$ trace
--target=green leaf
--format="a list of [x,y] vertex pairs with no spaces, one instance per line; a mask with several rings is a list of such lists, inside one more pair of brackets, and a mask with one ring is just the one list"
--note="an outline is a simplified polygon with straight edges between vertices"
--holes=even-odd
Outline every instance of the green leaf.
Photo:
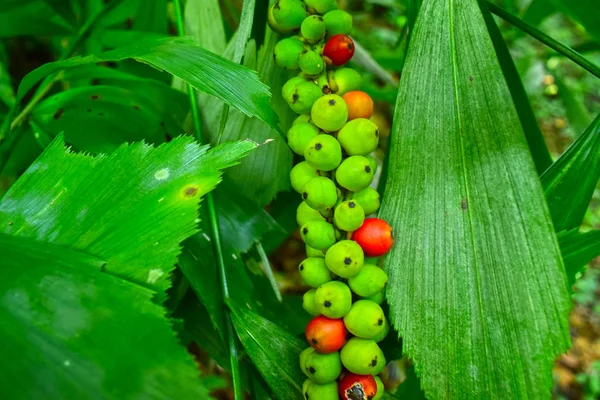
[[131,58],[137,61],[150,64],[156,68],[164,70],[188,83],[198,90],[216,97],[250,117],[255,117],[265,122],[274,130],[278,130],[278,117],[269,102],[270,98],[269,88],[260,82],[255,72],[247,68],[230,62],[221,57],[207,51],[196,45],[188,38],[180,38],[174,37],[142,41],[135,44],[96,55],[84,57],[78,57],[46,64],[31,72],[24,77],[17,92],[17,101],[20,102],[36,83],[46,76],[60,70],[88,64],[110,61],[119,61]]
[[89,255],[64,247],[0,233],[0,299],[0,339],[3,344],[3,357],[11,362],[3,362],[0,368],[0,394],[3,398],[20,399],[47,398],[88,398],[95,396],[108,399],[143,398],[190,398],[209,399],[208,391],[199,384],[197,368],[191,358],[179,344],[161,307],[151,301],[154,292],[102,271],[103,261]]
[[548,17],[553,14],[557,12],[556,8],[552,4],[552,3],[546,0],[533,0],[525,10],[522,17],[524,21],[534,26],[538,25]]
[[57,14],[53,10],[48,4],[41,0],[33,1],[11,0],[7,3],[3,0],[0,9],[0,38],[6,38],[18,36],[29,35],[43,36],[48,35],[65,35],[70,33],[71,29],[69,25]]
[[92,157],[65,151],[61,134],[56,139],[9,190],[0,201],[0,226],[5,227],[6,233],[37,238],[89,252],[107,261],[106,271],[133,282],[157,291],[160,301],[164,296],[164,290],[170,286],[169,273],[173,268],[180,250],[179,243],[197,231],[195,222],[199,199],[219,182],[221,170],[234,164],[257,144],[249,141],[222,145],[208,152],[206,147],[199,147],[191,137],[180,137],[155,149],[143,143],[122,146],[109,156]]
[[544,174],[540,178],[544,189],[556,232],[578,228],[581,224],[587,210],[597,183],[600,178],[600,114],[594,121]]
[[416,374],[413,366],[410,366],[405,369],[406,378],[394,394],[394,398],[400,399],[421,400],[426,400],[425,395],[421,389],[419,377]]
[[538,174],[542,174],[552,163],[552,159],[537,121],[520,77],[508,48],[495,21],[485,4],[482,4],[481,11],[483,16],[499,62],[513,101],[533,158]]
[[546,0],[553,4],[558,10],[569,16],[582,25],[596,40],[600,40],[600,14],[598,14],[598,4],[596,0],[579,0],[575,1],[571,0]]
[[218,0],[187,0],[184,12],[185,17],[186,33],[194,38],[199,45],[207,50],[217,54],[222,54],[226,47],[226,37],[223,24],[223,20]]
[[[276,324],[262,317],[256,313],[242,306],[233,306],[232,320],[239,338],[251,359],[279,400],[297,400],[300,396],[301,386],[305,378],[299,366],[298,355],[307,346],[301,340],[297,339]],[[276,361],[272,356],[276,354]]]
[[397,239],[383,266],[389,275],[387,294],[391,320],[403,339],[403,349],[413,361],[428,398],[547,398],[552,384],[551,372],[555,356],[569,346],[568,315],[570,304],[561,257],[542,189],[508,88],[476,0],[448,1],[428,0],[423,2],[410,45],[397,100],[391,139],[389,178],[380,214],[393,228]]
[[579,275],[585,270],[585,266],[595,258],[600,255],[600,230],[595,230],[582,233],[577,228],[572,230],[560,232],[558,236],[562,255],[565,265],[566,274],[568,279],[568,286],[571,291]]
[[[0,58],[0,100],[6,105],[10,108],[14,105],[15,99],[15,94],[11,80],[12,80],[6,64]],[[0,54],[5,55],[5,47],[0,44]]]
[[583,132],[588,127],[592,120],[592,116],[588,112],[584,104],[584,94],[571,86],[566,80],[566,76],[557,68],[552,71],[555,83],[558,88],[558,92],[564,106],[567,118],[570,124],[576,132]]

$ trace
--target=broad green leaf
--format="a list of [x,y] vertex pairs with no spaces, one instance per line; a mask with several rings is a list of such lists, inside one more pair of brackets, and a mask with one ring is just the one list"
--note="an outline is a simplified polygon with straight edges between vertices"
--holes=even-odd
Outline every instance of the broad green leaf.
[[198,371],[191,358],[179,344],[161,307],[152,302],[154,292],[102,271],[103,261],[89,255],[64,247],[0,233],[0,300],[0,339],[3,344],[2,356],[5,360],[0,367],[0,397],[10,399],[59,398],[85,399],[98,397],[108,399],[143,398],[188,398],[209,399],[208,391],[199,384]]
[[88,252],[102,258],[107,262],[106,271],[156,291],[161,300],[170,284],[169,273],[173,268],[180,250],[179,243],[197,231],[195,222],[199,199],[219,182],[221,170],[234,164],[257,144],[248,141],[222,145],[210,151],[197,145],[191,137],[180,137],[155,149],[143,143],[123,145],[110,155],[94,157],[65,151],[61,134],[56,139],[9,190],[0,201],[0,226],[4,226],[7,233],[65,245]]
[[27,5],[31,3],[37,2],[37,0],[3,0],[3,1],[0,5],[0,12],[5,12],[13,9],[16,8]]
[[485,398],[536,399],[549,397],[552,380],[551,373],[554,357],[570,345],[567,316],[570,306],[564,269],[547,206],[520,122],[477,1],[473,0],[454,1],[426,0],[422,6],[410,45],[397,100],[392,132],[388,181],[380,215],[392,225],[397,240],[383,266],[389,275],[387,294],[391,320],[403,339],[403,351],[413,360],[426,395],[432,399],[456,398],[473,399]]
[[199,45],[207,50],[217,54],[222,54],[226,47],[226,37],[224,29],[222,16],[218,0],[187,0],[184,12],[186,28],[186,33],[194,38]]
[[597,0],[545,0],[551,3],[560,11],[569,16],[574,20],[580,23],[596,40],[600,40],[600,14],[598,14],[598,4]]
[[270,105],[270,93],[268,87],[260,82],[255,72],[245,67],[230,62],[221,57],[207,51],[196,45],[188,38],[173,37],[139,42],[129,46],[86,57],[77,57],[44,65],[26,75],[20,85],[17,94],[17,101],[21,101],[34,85],[44,77],[57,71],[82,65],[110,61],[119,61],[131,58],[137,61],[149,64],[156,68],[164,70],[188,83],[198,90],[218,98],[231,106],[236,108],[250,117],[255,117],[265,122],[274,130],[278,129],[278,119],[277,115]]
[[533,0],[528,6],[525,10],[522,17],[524,21],[534,26],[538,25],[548,17],[558,11],[556,9],[550,1],[546,0]]
[[2,5],[0,5],[0,39],[18,36],[29,35],[34,35],[38,36],[47,35],[66,35],[70,33],[71,29],[68,23],[63,20],[59,15],[55,13],[51,7],[42,0],[33,1],[11,0],[5,5],[6,0],[2,0]]
[[566,80],[566,76],[562,73],[560,69],[556,68],[553,72],[554,81],[558,88],[558,92],[564,106],[569,123],[576,132],[583,132],[588,127],[592,120],[592,116],[588,112],[584,104],[584,94],[572,87]]
[[[51,7],[54,12],[59,15],[68,23],[73,26],[76,21],[76,16],[73,9],[72,4],[72,0],[43,0],[47,5]],[[17,1],[23,1],[19,0]]]
[[569,289],[571,290],[576,281],[580,275],[585,270],[585,266],[595,258],[600,256],[600,230],[596,230],[585,232],[579,232],[578,228],[572,229],[574,230],[559,232],[558,237],[565,266]]
[[[6,64],[0,59],[0,99],[4,104],[10,108],[14,105],[15,99],[15,94],[11,80],[12,80]],[[5,48],[0,43],[0,52],[5,55]]]
[[481,10],[501,68],[513,101],[532,156],[537,170],[538,174],[542,174],[552,163],[552,159],[537,121],[520,77],[508,48],[502,36],[498,27],[486,5],[482,3]]
[[253,311],[242,306],[233,306],[232,320],[239,338],[251,359],[279,400],[297,400],[300,396],[301,386],[305,378],[299,366],[298,356],[302,350],[308,346],[300,340],[292,336],[278,325],[262,317]]
[[558,160],[551,165],[540,178],[545,191],[549,209],[551,214],[556,232],[570,230],[580,226],[590,203],[593,193],[600,178],[600,114],[585,131],[561,156]]
[[232,61],[239,64],[241,61],[245,53],[246,47],[252,31],[253,22],[255,6],[255,0],[243,0],[243,2],[239,26],[234,39],[235,41],[235,48]]

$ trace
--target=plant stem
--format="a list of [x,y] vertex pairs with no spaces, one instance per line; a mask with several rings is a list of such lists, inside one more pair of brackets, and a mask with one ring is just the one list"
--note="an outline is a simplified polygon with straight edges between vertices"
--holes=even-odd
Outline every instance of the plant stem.
[[[221,287],[224,302],[228,308],[230,304],[230,298],[229,289],[225,267],[219,223],[212,193],[206,194],[206,204],[208,211],[212,237],[212,241],[216,255]],[[230,365],[235,400],[243,400],[243,393],[238,355],[237,339],[229,312],[225,312],[227,338],[230,356]],[[195,135],[200,144],[204,142],[202,131],[202,125],[199,111],[196,90],[190,85],[188,85],[188,92]],[[185,34],[183,13],[180,0],[173,0],[173,4],[175,11],[177,30],[179,36],[184,36]]]
[[498,6],[488,1],[487,5],[491,12],[527,33],[555,51],[570,59],[574,62],[594,75],[600,78],[600,68],[572,48],[557,41],[521,19]]

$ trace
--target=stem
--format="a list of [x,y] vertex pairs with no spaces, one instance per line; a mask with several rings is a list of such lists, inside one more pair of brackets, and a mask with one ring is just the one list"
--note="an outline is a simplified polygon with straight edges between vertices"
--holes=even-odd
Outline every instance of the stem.
[[493,4],[488,1],[487,5],[491,12],[508,22],[517,27],[544,44],[557,52],[570,59],[574,62],[594,75],[600,78],[600,68],[572,48],[557,41],[526,22],[494,4]]
[[[222,293],[225,304],[229,307],[230,303],[230,297],[223,253],[219,223],[212,193],[206,195],[206,204],[208,211],[212,235],[212,241],[216,255]],[[238,355],[237,339],[229,312],[225,313],[227,338],[230,356],[230,365],[235,400],[243,400],[243,392]],[[202,125],[198,105],[197,97],[195,89],[190,85],[188,85],[188,94],[191,108],[191,112],[195,135],[197,140],[201,143],[203,143]],[[173,0],[173,4],[175,12],[177,30],[180,37],[185,35],[183,14],[180,0]]]

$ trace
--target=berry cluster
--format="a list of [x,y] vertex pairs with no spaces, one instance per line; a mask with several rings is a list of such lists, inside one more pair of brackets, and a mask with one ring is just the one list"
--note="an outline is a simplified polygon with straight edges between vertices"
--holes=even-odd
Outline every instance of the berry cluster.
[[282,89],[282,95],[292,109],[299,114],[287,134],[288,143],[293,152],[305,158],[291,170],[291,185],[304,198],[297,210],[297,220],[302,238],[306,245],[307,258],[299,264],[299,270],[304,282],[313,288],[303,296],[303,308],[314,317],[306,327],[306,338],[310,346],[300,354],[300,366],[308,378],[303,385],[304,399],[337,400],[338,396],[345,400],[375,400],[381,398],[384,392],[382,381],[377,376],[387,364],[384,355],[377,343],[383,340],[390,329],[381,306],[388,277],[372,258],[388,253],[393,243],[390,226],[382,219],[365,217],[378,211],[380,203],[379,193],[371,187],[377,165],[376,160],[369,155],[378,147],[379,133],[377,125],[370,120],[374,103],[367,94],[359,90],[361,76],[354,70],[343,66],[354,55],[354,44],[349,36],[352,26],[352,18],[347,12],[337,9],[336,0],[278,0],[269,10],[269,24],[276,32],[297,34],[278,41],[274,51],[275,62],[282,68],[301,72],[286,82]]

